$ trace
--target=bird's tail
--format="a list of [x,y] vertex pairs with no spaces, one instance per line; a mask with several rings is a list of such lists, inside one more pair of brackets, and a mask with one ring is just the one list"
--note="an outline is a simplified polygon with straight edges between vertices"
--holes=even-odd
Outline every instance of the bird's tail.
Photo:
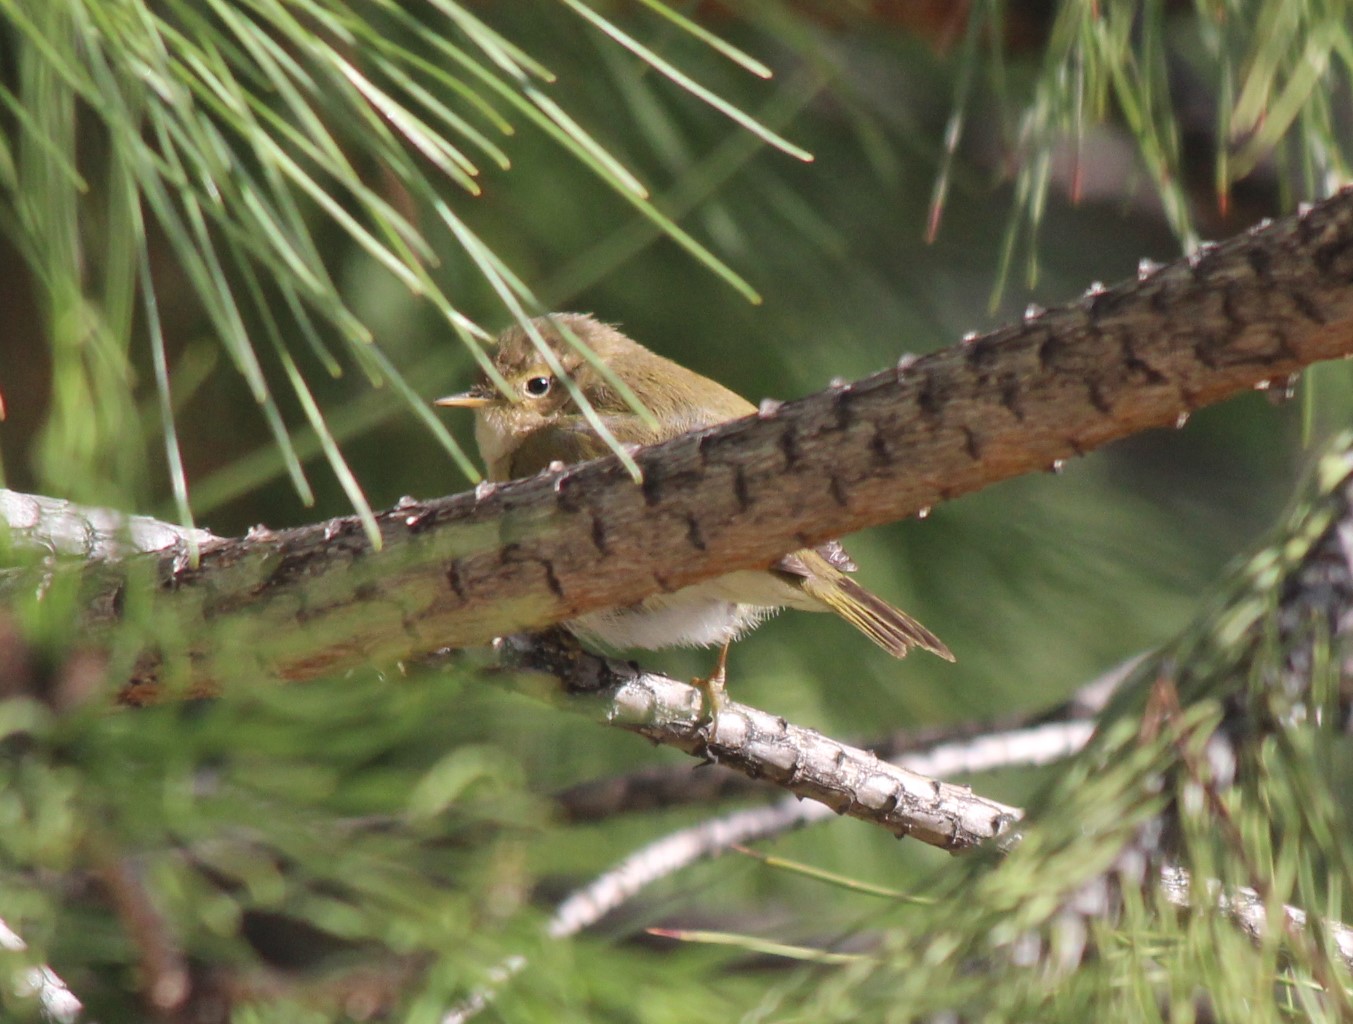
[[911,648],[921,648],[953,663],[954,655],[940,639],[909,615],[875,595],[838,570],[827,573],[814,573],[801,580],[800,584],[805,592],[827,606],[895,657],[904,657]]

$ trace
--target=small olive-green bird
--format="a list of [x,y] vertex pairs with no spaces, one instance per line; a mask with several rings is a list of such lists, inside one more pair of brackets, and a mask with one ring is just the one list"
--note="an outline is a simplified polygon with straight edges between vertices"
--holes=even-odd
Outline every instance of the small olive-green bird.
[[[896,658],[917,647],[951,661],[954,657],[943,642],[911,617],[863,588],[846,574],[856,568],[838,542],[789,553],[765,570],[739,570],[666,594],[655,595],[631,606],[589,613],[565,625],[580,638],[614,650],[723,645],[711,688],[721,684],[728,644],[781,608],[835,612]],[[532,321],[562,368],[621,444],[648,445],[757,412],[753,405],[725,387],[648,350],[613,327],[584,314],[561,313]],[[516,324],[499,335],[492,362],[510,388],[504,395],[486,377],[466,392],[439,399],[436,404],[474,409],[476,440],[491,482],[531,476],[556,463],[571,464],[607,455],[609,450],[523,328]],[[589,347],[655,417],[656,427],[636,414],[607,380],[560,335],[561,325]]]

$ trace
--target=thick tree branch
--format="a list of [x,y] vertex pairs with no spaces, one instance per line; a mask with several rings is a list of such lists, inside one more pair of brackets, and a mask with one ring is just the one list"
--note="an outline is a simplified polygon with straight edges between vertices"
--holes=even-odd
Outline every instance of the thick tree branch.
[[[301,679],[549,625],[594,608],[627,603],[738,568],[765,565],[785,551],[907,515],[998,480],[1045,467],[1136,431],[1177,422],[1194,409],[1296,372],[1311,362],[1353,354],[1353,191],[1108,290],[1094,290],[1079,302],[848,385],[827,390],[766,413],[639,452],[645,483],[636,487],[613,458],[442,501],[406,502],[379,517],[383,546],[374,551],[354,518],[228,541],[207,549],[195,568],[180,556],[160,558],[157,618],[186,639],[193,683],[221,685],[234,673]],[[93,624],[115,617],[124,569],[106,567],[93,583]],[[153,686],[159,670],[152,659],[145,678]]]

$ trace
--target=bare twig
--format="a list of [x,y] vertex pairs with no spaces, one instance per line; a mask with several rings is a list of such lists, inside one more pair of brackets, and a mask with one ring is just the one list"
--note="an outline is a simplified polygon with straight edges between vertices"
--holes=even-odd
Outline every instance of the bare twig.
[[900,836],[909,836],[950,851],[962,851],[1002,836],[1021,814],[1017,809],[977,796],[966,787],[949,785],[882,761],[872,752],[844,744],[749,706],[729,701],[712,723],[703,708],[701,690],[689,684],[582,651],[575,643],[556,634],[509,638],[501,643],[509,665],[544,673],[565,683],[570,709],[591,711],[610,723],[755,777],[770,780],[798,797],[811,799],[837,813],[873,822]]
[[[967,757],[966,750],[980,750],[988,741],[1034,733],[1038,726],[1089,722],[1102,711],[1108,699],[1147,655],[1139,653],[1078,688],[1069,698],[1053,708],[983,719],[908,728],[857,743],[882,758],[923,774],[942,778],[1000,767],[999,762],[980,767],[948,762],[949,754],[937,769],[918,768],[916,757],[929,758],[932,752],[952,751],[957,758]],[[771,796],[776,789],[761,778],[730,772],[692,772],[686,764],[661,764],[641,767],[625,774],[580,782],[556,793],[552,799],[563,821],[596,821],[623,814],[648,812],[665,808],[694,805],[713,806],[724,801],[756,795]],[[1058,731],[1054,729],[1041,734],[1052,738]],[[1021,756],[1012,748],[1011,756]]]
[[[553,938],[575,934],[625,904],[647,886],[699,860],[718,855],[738,845],[760,841],[800,826],[832,817],[831,809],[823,804],[788,798],[766,807],[744,809],[679,830],[641,848],[561,903],[550,920],[549,933]],[[1005,767],[1043,765],[1072,755],[1086,743],[1094,728],[1089,723],[1071,721],[975,738],[969,742],[940,745],[929,751],[900,758],[894,766],[903,771],[938,777],[982,772]]]

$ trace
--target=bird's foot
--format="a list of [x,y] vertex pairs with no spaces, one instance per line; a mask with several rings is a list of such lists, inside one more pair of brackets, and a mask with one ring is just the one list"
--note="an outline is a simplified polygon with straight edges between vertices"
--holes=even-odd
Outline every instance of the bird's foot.
[[702,692],[705,720],[702,727],[705,734],[705,741],[707,746],[716,740],[718,718],[729,702],[726,687],[726,668],[729,644],[725,643],[720,651],[714,671],[707,677],[694,679],[693,684]]

